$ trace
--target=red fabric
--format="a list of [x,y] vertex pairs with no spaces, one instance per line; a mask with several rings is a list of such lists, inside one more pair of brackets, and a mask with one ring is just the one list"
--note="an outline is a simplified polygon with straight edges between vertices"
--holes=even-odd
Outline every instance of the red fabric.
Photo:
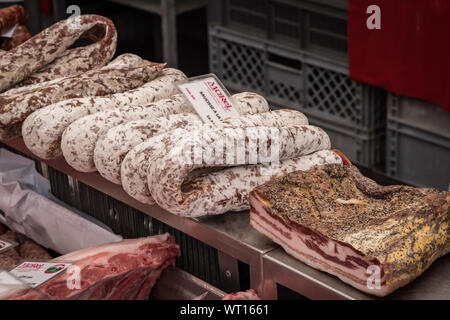
[[40,0],[40,5],[41,13],[49,17],[52,16],[52,5],[51,0]]
[[[450,0],[349,0],[348,31],[348,43],[350,78],[359,81],[382,87],[397,94],[420,98],[442,105],[446,111],[450,113]],[[381,29],[367,29],[366,22],[371,14],[365,13],[369,5],[379,5],[381,14]]]

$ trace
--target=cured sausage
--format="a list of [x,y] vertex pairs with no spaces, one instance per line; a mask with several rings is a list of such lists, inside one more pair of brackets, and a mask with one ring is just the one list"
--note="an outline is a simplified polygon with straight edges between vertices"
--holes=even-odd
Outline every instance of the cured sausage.
[[[137,67],[143,64],[145,60],[137,55],[129,53],[125,53],[117,57],[106,66],[103,68],[116,69],[127,69]],[[53,79],[40,83],[29,84],[25,86],[16,86],[1,94],[2,97],[6,97],[20,93],[25,93],[32,92],[42,87],[45,87],[57,83],[63,79],[69,77],[61,77]]]
[[157,78],[145,84],[138,88],[124,92],[101,97],[87,97],[64,100],[37,110],[27,117],[22,126],[22,133],[26,146],[35,154],[44,159],[50,159],[63,155],[60,146],[62,133],[73,122],[87,115],[109,109],[113,109],[123,107],[135,107],[148,104],[168,97],[174,94],[177,90],[174,82],[185,80],[186,76],[181,71],[174,69],[168,68],[163,70]]
[[[262,181],[264,176],[268,178],[286,170],[281,161],[289,159],[296,159],[314,152],[331,148],[328,135],[320,128],[313,126],[289,126],[280,128],[258,127],[247,127],[240,129],[220,129],[192,131],[189,136],[182,128],[158,137],[152,141],[155,148],[147,162],[147,184],[151,195],[158,204],[165,209],[175,214],[190,216],[213,214],[218,214],[230,210],[240,210],[232,206],[234,199],[239,204],[246,203],[246,199],[238,195],[244,192],[243,186],[232,187],[240,176],[245,186]],[[234,192],[229,204],[225,201],[219,202],[220,196],[210,192],[214,186],[194,183],[186,187],[185,183],[189,173],[198,168],[225,166],[243,166],[247,168],[244,172],[229,169],[226,176],[218,173],[219,177],[226,177],[226,182],[219,178],[216,183],[223,186],[227,184]],[[264,164],[267,172],[263,173],[254,167],[258,164]]]
[[248,201],[248,197],[251,191],[256,187],[268,181],[273,178],[283,176],[291,172],[302,170],[307,170],[317,165],[330,164],[341,164],[342,160],[337,154],[329,150],[321,150],[311,154],[292,159],[282,160],[276,167],[272,168],[268,164],[247,165],[229,168],[219,171],[207,174],[184,183],[178,193],[183,199],[190,199],[178,205],[170,204],[161,199],[165,197],[161,195],[162,190],[152,184],[150,189],[155,198],[160,206],[175,214],[190,217],[195,217],[207,215],[216,215],[231,211],[237,211],[248,210],[250,206]]
[[79,38],[85,33],[93,29],[98,34],[100,29],[107,36],[102,39],[96,47],[100,56],[112,56],[115,50],[116,34],[112,21],[104,17],[96,15],[83,15],[60,21],[49,27],[19,46],[3,54],[0,58],[0,92],[5,90],[27,78],[40,69],[46,66],[60,56]]
[[82,34],[79,38],[86,38],[94,41],[94,43],[81,47],[66,50],[63,54],[58,57],[52,62],[41,68],[19,83],[15,85],[15,87],[27,85],[35,83],[40,83],[59,78],[78,75],[88,71],[92,69],[102,67],[108,63],[115,54],[117,42],[117,33],[112,21],[105,20],[105,26],[98,25]]
[[186,112],[191,110],[189,104],[183,95],[178,94],[167,99],[163,99],[151,104],[143,106],[132,106],[109,110],[107,110],[86,116],[72,123],[63,133],[61,141],[61,147],[64,157],[69,164],[78,171],[87,172],[92,172],[96,171],[95,165],[93,159],[95,146],[97,139],[109,129],[126,122],[146,118],[151,119],[170,114]]
[[[193,114],[181,114],[171,115],[150,120],[138,120],[123,124],[111,129],[103,136],[98,139],[94,152],[94,161],[97,169],[102,176],[110,181],[121,184],[120,169],[122,161],[128,152],[138,145],[144,142],[154,136],[179,128],[184,128],[190,131],[203,123],[199,115]],[[241,118],[240,123],[255,124],[257,123],[275,126],[280,124],[287,125],[292,124],[307,125],[308,121],[306,117],[303,113],[292,110],[276,110],[278,111],[268,112],[246,116]],[[224,121],[219,125],[224,126],[230,125],[234,120],[229,119]]]
[[[164,99],[145,106],[134,106],[104,111],[84,117],[74,122],[64,131],[61,142],[61,148],[66,161],[74,168],[79,171],[86,172],[92,172],[96,171],[94,160],[94,155],[95,145],[99,137],[106,133],[108,129],[130,121],[142,119],[154,119],[158,117],[185,112],[193,112],[194,110],[182,94],[178,94],[169,99]],[[267,101],[262,97],[256,94],[250,93],[244,93],[232,97],[236,103],[236,107],[241,114],[245,114],[261,110],[268,111],[268,106]]]
[[121,182],[124,189],[129,195],[141,202],[150,204],[155,203],[147,185],[147,169],[150,162],[157,160],[160,153],[169,152],[171,147],[176,148],[184,146],[182,145],[174,146],[172,139],[181,139],[184,134],[188,140],[179,143],[187,142],[186,147],[189,147],[195,138],[201,138],[199,133],[211,131],[215,132],[228,131],[241,128],[258,126],[277,127],[283,127],[293,125],[303,125],[308,123],[306,118],[301,112],[290,110],[278,110],[259,114],[243,116],[239,118],[225,120],[219,124],[210,124],[195,128],[190,127],[182,129],[173,130],[147,140],[133,148],[125,157],[121,165]]
[[120,168],[123,159],[130,150],[137,145],[144,142],[152,137],[177,128],[188,128],[188,127],[202,124],[202,120],[197,114],[191,113],[177,114],[155,118],[150,120],[138,120],[129,122],[115,127],[108,130],[106,134],[100,137],[97,141],[94,151],[94,159],[95,167],[104,178],[114,183],[121,184],[120,173]]
[[166,64],[156,64],[145,61],[142,65],[134,68],[108,68],[108,66],[98,69],[92,70],[81,75],[61,79],[61,80],[46,86],[43,86],[33,91],[11,95],[4,97],[0,96],[0,127],[4,128],[22,122],[32,112],[44,106],[63,100],[71,98],[89,96],[100,96],[123,91],[135,88],[150,80],[154,79]]

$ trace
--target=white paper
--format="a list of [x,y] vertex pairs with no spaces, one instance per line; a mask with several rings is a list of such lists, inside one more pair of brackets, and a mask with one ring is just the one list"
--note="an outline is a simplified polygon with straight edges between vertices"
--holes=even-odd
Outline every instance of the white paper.
[[205,123],[215,123],[220,122],[227,118],[239,118],[239,113],[233,105],[232,100],[230,96],[218,78],[211,74],[211,75],[202,76],[188,79],[188,81],[177,85],[178,87],[192,105],[195,110]]
[[10,152],[4,149],[0,149],[0,212],[0,222],[17,232],[25,235],[41,245],[62,254],[66,254],[78,250],[106,243],[121,241],[122,237],[113,233],[98,221],[69,207],[64,206],[49,193],[50,186],[48,181],[36,172],[35,165],[33,161]]

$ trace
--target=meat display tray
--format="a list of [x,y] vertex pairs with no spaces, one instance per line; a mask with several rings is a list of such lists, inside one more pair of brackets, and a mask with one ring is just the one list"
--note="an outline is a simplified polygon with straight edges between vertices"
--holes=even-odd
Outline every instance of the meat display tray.
[[[288,288],[307,298],[314,299],[371,299],[375,298],[350,287],[333,276],[309,267],[286,254],[280,247],[259,233],[250,226],[248,212],[234,213],[230,212],[220,216],[214,216],[199,218],[185,218],[173,215],[156,205],[147,205],[139,202],[127,195],[120,186],[103,179],[98,173],[84,173],[76,171],[67,164],[63,158],[52,160],[43,160],[31,153],[24,144],[22,138],[16,138],[2,142],[10,147],[34,159],[41,161],[49,166],[66,174],[164,223],[201,241],[235,259],[242,261],[250,266],[250,286],[258,291],[263,298],[269,299],[277,298],[277,286],[280,285]],[[386,299],[450,299],[450,254],[437,260],[421,277],[390,295]],[[173,273],[174,282],[182,282],[186,280],[186,273]],[[168,288],[174,284],[162,282],[161,287]],[[169,279],[173,270],[169,270],[164,279]],[[195,289],[192,294],[197,294],[199,290]]]

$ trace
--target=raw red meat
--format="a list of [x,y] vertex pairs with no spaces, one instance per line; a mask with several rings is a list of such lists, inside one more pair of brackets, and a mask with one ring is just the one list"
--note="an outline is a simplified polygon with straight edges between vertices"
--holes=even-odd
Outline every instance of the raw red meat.
[[249,290],[241,292],[233,293],[227,295],[221,300],[261,300],[261,299],[256,293],[253,289],[249,289]]
[[[166,267],[175,263],[175,257],[179,255],[179,248],[174,238],[167,234],[150,237],[135,239],[129,239],[118,242],[80,250],[57,258],[51,261],[69,263],[80,268],[80,289],[70,289],[68,283],[73,277],[73,272],[65,272],[52,279],[38,288],[40,292],[52,299],[74,299],[81,300],[94,299],[98,300],[147,299],[154,284]],[[35,294],[21,291],[8,298],[10,299],[40,299]]]

